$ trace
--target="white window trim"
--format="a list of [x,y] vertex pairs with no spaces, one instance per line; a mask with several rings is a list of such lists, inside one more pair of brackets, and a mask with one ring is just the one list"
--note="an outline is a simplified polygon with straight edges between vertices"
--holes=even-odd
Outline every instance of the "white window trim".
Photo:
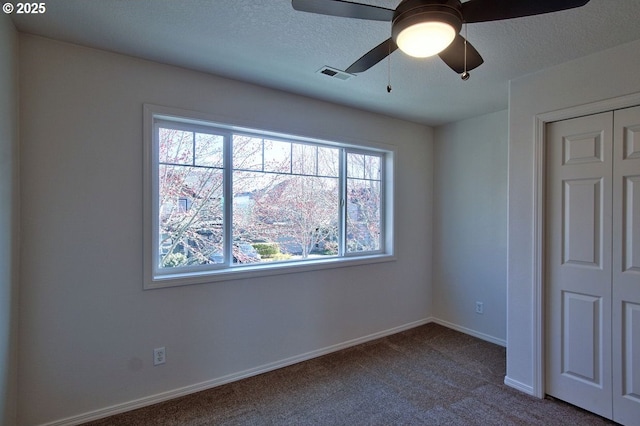
[[[382,233],[381,250],[376,252],[358,253],[345,253],[340,257],[272,263],[251,264],[238,267],[212,268],[205,271],[199,271],[156,274],[153,260],[155,256],[153,230],[157,224],[156,211],[154,207],[154,190],[157,186],[154,170],[158,161],[157,152],[154,148],[154,120],[159,119],[178,120],[188,124],[202,125],[240,132],[255,132],[246,123],[238,124],[228,124],[230,120],[197,112],[148,104],[143,105],[143,272],[143,289],[152,289],[242,279],[370,264],[396,260],[394,249],[395,244],[394,205],[394,176],[396,152],[395,146],[367,141],[331,142],[331,135],[325,139],[269,130],[258,130],[259,133],[292,141],[317,143],[345,148],[350,151],[377,151],[385,154],[383,192],[383,201],[381,219]],[[255,125],[254,129],[265,126]]]

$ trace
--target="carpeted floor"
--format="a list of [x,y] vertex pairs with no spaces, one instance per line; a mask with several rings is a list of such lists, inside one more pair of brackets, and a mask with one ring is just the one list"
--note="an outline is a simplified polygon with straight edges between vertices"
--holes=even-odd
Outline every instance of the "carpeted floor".
[[607,425],[614,423],[559,401],[536,399],[503,385],[505,373],[505,349],[501,347],[435,324],[428,324],[410,330],[271,372],[159,404],[89,423],[93,426],[114,425],[423,425]]

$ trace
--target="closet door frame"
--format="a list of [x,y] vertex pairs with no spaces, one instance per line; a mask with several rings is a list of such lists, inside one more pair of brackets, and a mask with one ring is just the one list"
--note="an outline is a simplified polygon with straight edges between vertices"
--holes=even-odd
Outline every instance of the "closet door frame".
[[545,397],[545,303],[544,284],[545,272],[544,268],[545,228],[545,213],[546,209],[545,200],[546,140],[545,136],[547,123],[616,110],[640,105],[640,92],[628,95],[569,108],[537,114],[534,120],[533,126],[534,158],[534,197],[533,204],[534,208],[533,217],[534,222],[532,239],[534,256],[533,261],[533,328],[532,333],[533,363],[532,368],[533,385],[532,394],[540,399]]

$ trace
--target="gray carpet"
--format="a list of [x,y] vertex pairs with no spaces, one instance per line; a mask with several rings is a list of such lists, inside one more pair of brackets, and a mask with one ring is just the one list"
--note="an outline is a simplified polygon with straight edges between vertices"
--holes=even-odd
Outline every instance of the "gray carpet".
[[93,426],[116,425],[403,425],[608,425],[614,423],[559,401],[536,399],[505,386],[503,382],[505,371],[505,349],[501,347],[435,324],[428,324],[410,330],[271,372],[170,401],[89,423]]

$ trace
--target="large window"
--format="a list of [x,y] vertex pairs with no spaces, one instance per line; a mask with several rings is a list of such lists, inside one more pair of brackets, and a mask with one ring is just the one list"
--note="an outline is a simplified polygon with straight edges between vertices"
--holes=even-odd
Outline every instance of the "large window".
[[389,234],[391,213],[389,173],[392,165],[392,150],[315,140],[215,124],[202,120],[161,114],[146,106],[146,135],[145,233],[146,288],[210,281],[217,276],[228,278],[230,274],[287,272],[282,269],[308,265],[341,266],[342,262],[366,259],[375,261],[392,255],[392,239]]

